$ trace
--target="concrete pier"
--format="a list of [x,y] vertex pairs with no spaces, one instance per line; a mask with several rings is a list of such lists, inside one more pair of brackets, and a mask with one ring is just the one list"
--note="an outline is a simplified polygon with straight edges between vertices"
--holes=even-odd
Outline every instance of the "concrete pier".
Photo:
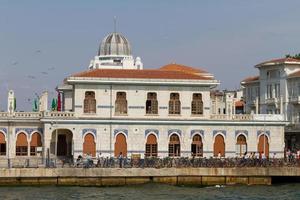
[[81,186],[114,186],[140,184],[152,182],[157,183],[162,183],[174,185],[200,185],[204,186],[211,185],[232,185],[236,184],[255,185],[261,184],[266,185],[272,184],[272,177],[300,177],[300,167],[279,167],[277,168],[165,168],[161,169],[147,168],[143,169],[139,168],[91,168],[87,169],[81,168],[24,168],[0,169],[0,185],[58,185]]

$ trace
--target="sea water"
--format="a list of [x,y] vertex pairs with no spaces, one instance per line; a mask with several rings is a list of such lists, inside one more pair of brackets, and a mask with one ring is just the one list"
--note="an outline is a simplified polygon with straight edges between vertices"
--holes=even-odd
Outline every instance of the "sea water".
[[153,199],[157,200],[166,199],[178,200],[207,199],[215,199],[219,200],[226,199],[243,199],[248,200],[253,199],[257,200],[264,199],[274,199],[278,200],[282,199],[287,200],[300,200],[300,183],[280,184],[269,186],[220,186],[202,187],[180,186],[174,186],[159,184],[154,184],[150,184],[131,186],[109,187],[67,187],[55,186],[27,187],[0,187],[0,199],[7,200],[27,199],[29,200],[52,199],[79,199],[88,200],[99,199],[112,200],[116,199],[141,200]]

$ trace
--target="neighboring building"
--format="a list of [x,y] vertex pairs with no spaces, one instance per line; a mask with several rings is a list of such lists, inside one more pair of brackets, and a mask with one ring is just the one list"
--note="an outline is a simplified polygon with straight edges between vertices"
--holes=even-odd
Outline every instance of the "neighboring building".
[[285,120],[289,121],[289,125],[287,126],[285,131],[286,133],[285,137],[286,141],[286,148],[295,150],[300,148],[300,125],[299,127],[300,117],[300,60],[292,58],[284,58],[280,59],[276,59],[261,63],[255,66],[259,71],[259,75],[254,77],[247,78],[240,83],[244,88],[244,97],[246,104],[246,113],[278,114],[283,114]]
[[211,101],[211,114],[224,114],[228,115],[239,114],[243,114],[244,112],[244,101],[242,96],[243,94],[242,90],[231,91],[225,90],[221,91],[217,90],[213,90],[210,95]]
[[[225,114],[219,112],[218,105],[211,112],[211,90],[220,84],[212,75],[204,70],[176,64],[171,64],[155,69],[143,69],[136,64],[130,65],[124,63],[125,56],[131,57],[130,45],[125,37],[114,32],[105,39],[100,48],[99,61],[92,63],[90,69],[67,77],[62,85],[58,87],[62,110],[61,112],[45,111],[45,106],[38,112],[15,112],[11,110],[0,114],[0,133],[1,155],[11,158],[47,156],[47,151],[53,157],[75,157],[85,154],[108,156],[130,156],[137,153],[143,156],[175,157],[180,156],[192,156],[207,157],[216,156],[220,153],[224,157],[242,156],[246,152],[265,152],[267,156],[275,154],[279,157],[284,157],[284,128],[285,122],[281,115],[235,115],[233,111],[235,94],[231,92],[225,92]],[[114,58],[111,64],[103,63],[100,59],[102,55],[112,58],[120,57],[120,65],[116,64]],[[118,36],[123,45],[112,45],[112,39]],[[9,96],[9,102],[15,97]]]

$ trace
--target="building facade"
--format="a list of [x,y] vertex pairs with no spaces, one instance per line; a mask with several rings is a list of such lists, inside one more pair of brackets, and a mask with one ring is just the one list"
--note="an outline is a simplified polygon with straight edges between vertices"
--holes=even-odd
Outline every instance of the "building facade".
[[8,111],[0,114],[0,132],[1,156],[6,158],[33,157],[75,157],[85,154],[90,154],[94,156],[129,156],[136,155],[143,156],[173,157],[184,156],[215,157],[213,156],[232,157],[241,156],[248,152],[264,153],[268,156],[284,157],[284,127],[286,123],[280,114],[267,115],[251,114],[236,114],[231,110],[227,113],[212,113],[211,91],[220,84],[213,75],[202,69],[176,64],[169,64],[156,69],[144,69],[136,62],[127,69],[124,55],[132,57],[128,40],[120,34],[113,33],[105,38],[100,46],[98,58],[105,56],[112,58],[118,57],[118,63],[124,63],[113,68],[115,60],[97,65],[98,60],[91,64],[88,70],[70,76],[65,79],[63,85],[57,87],[59,94],[59,111],[49,111],[47,105],[47,93],[42,94],[39,112],[16,112],[12,109],[14,96],[13,91],[8,94]]
[[244,97],[246,104],[245,109],[247,114],[248,113],[277,114],[282,114],[288,123],[285,129],[286,148],[289,149],[296,150],[300,149],[300,128],[299,124],[300,120],[300,103],[299,99],[300,91],[300,60],[292,58],[284,58],[282,59],[277,59],[264,62],[255,66],[259,71],[259,75],[254,77],[249,77],[242,81],[241,83],[244,89]]

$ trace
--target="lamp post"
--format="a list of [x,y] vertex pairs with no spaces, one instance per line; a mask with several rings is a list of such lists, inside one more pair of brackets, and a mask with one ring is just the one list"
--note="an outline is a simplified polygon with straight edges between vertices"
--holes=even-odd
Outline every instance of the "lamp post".
[[263,143],[264,141],[263,148],[263,152],[266,158],[265,146],[267,144],[265,144],[266,130],[266,126],[265,128],[266,124],[266,115],[264,115],[264,131],[263,140],[264,138]]

